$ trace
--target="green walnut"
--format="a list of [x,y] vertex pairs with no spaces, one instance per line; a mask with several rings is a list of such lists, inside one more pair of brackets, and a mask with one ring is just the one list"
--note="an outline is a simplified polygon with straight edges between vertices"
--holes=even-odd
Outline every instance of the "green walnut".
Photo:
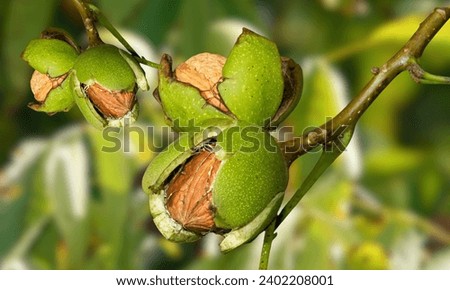
[[281,57],[275,44],[267,39],[245,28],[227,58],[216,54],[202,53],[192,57],[172,71],[172,60],[167,54],[162,57],[159,73],[159,84],[154,93],[155,98],[160,102],[170,125],[177,131],[191,131],[198,127],[203,128],[215,120],[233,119],[243,121],[267,128],[282,122],[298,103],[302,89],[302,72],[300,66],[289,58]]
[[288,180],[288,168],[283,155],[274,138],[260,127],[243,122],[236,122],[231,125],[221,125],[206,128],[203,132],[195,134],[183,134],[164,151],[154,158],[146,170],[142,184],[144,191],[149,194],[150,211],[158,228],[166,239],[177,242],[189,242],[197,240],[210,231],[225,236],[220,245],[221,251],[229,251],[255,238],[273,220],[280,206]]
[[148,90],[148,85],[143,70],[130,54],[112,45],[102,44],[88,49],[79,55],[75,62],[73,67],[74,73],[74,78],[72,78],[72,85],[76,93],[75,101],[88,122],[100,129],[109,126],[123,126],[127,121],[129,125],[136,120],[138,113],[138,106],[136,95],[137,89]]
[[44,31],[41,35],[41,39],[32,40],[27,46],[22,54],[22,58],[35,70],[31,77],[30,84],[36,103],[30,103],[28,106],[34,110],[53,114],[58,112],[67,111],[73,106],[74,102],[73,91],[70,86],[71,76],[71,70],[78,56],[79,51],[73,39],[65,32],[61,30],[51,29]]

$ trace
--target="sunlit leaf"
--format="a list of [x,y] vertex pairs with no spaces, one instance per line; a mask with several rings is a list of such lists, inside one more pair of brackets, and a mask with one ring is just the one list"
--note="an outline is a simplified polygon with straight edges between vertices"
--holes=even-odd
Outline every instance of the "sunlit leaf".
[[22,142],[15,150],[12,155],[10,163],[3,168],[0,173],[0,237],[0,256],[5,255],[6,251],[12,246],[14,242],[20,235],[24,229],[27,204],[32,193],[30,189],[30,181],[37,166],[37,162],[45,148],[46,141],[37,139]]
[[417,167],[422,161],[424,157],[421,152],[405,148],[388,147],[386,150],[382,148],[368,152],[365,158],[366,170],[372,174],[382,175],[386,176],[400,173],[411,170]]
[[423,16],[412,15],[414,16],[408,16],[403,18],[397,19],[391,22],[386,23],[375,30],[370,34],[370,40],[376,42],[389,41],[395,41],[399,43],[405,43],[417,29],[419,24],[423,21]]
[[[92,205],[95,213],[93,217],[96,223],[96,227],[99,233],[102,245],[102,250],[100,251],[102,263],[102,268],[113,269],[118,267],[121,247],[127,237],[123,235],[125,228],[129,226],[127,217],[129,213],[130,200],[132,197],[133,179],[136,172],[135,164],[133,164],[132,155],[124,153],[124,143],[120,133],[116,131],[109,131],[108,135],[102,135],[93,129],[89,129],[89,137],[91,144],[90,151],[94,159],[93,166],[93,173],[95,177],[95,186],[98,190],[98,198]],[[111,146],[111,140],[117,140],[119,146],[112,150],[106,150],[104,149]],[[104,137],[109,135],[108,139]]]
[[89,190],[90,186],[89,173],[89,163],[86,145],[83,139],[82,132],[79,127],[75,127],[56,136],[50,146],[46,157],[43,161],[43,175],[45,192],[50,203],[50,207],[55,221],[64,238],[63,244],[60,245],[67,251],[67,263],[63,263],[71,268],[76,267],[80,267],[84,259],[88,238]]

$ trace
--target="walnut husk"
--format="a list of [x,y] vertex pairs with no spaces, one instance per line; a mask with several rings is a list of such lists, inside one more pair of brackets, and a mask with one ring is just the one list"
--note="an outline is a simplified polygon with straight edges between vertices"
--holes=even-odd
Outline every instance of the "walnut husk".
[[166,190],[166,207],[172,218],[180,224],[186,229],[196,232],[207,232],[215,229],[214,216],[214,208],[212,205],[212,185],[221,162],[220,160],[216,158],[214,153],[207,151],[201,151],[192,157],[184,166],[180,172],[178,172],[170,182]]
[[57,77],[53,78],[46,74],[40,73],[39,71],[35,70],[32,75],[30,82],[30,87],[33,93],[35,100],[41,103],[43,103],[46,99],[51,90],[55,89],[56,87],[60,86],[65,79],[67,74]]
[[221,99],[218,89],[218,85],[222,80],[222,70],[227,58],[220,55],[208,53],[200,53],[190,58],[186,61],[178,66],[175,71],[175,76],[178,81],[187,83],[199,89],[201,95],[207,103],[215,107],[225,113],[230,112]]
[[284,81],[284,85],[283,96],[282,101],[276,113],[272,118],[272,123],[277,123],[287,117],[295,108],[300,98],[303,86],[303,76],[301,68],[297,63],[291,59],[286,57],[281,57],[282,63],[282,72]]

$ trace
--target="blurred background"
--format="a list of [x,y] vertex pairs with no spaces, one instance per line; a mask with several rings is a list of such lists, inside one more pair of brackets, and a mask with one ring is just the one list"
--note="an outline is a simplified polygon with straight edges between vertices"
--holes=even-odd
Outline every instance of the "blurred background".
[[[139,186],[143,171],[160,146],[163,122],[163,116],[151,93],[156,84],[155,71],[147,70],[152,91],[140,93],[141,113],[138,124],[146,135],[126,132],[119,134],[129,149],[107,154],[100,149],[106,144],[101,133],[88,125],[76,107],[69,112],[51,116],[33,111],[26,106],[34,99],[28,86],[32,71],[19,56],[27,43],[48,26],[65,28],[83,45],[85,41],[81,19],[68,0],[2,0],[0,7],[0,269],[257,269],[262,242],[261,238],[226,255],[218,251],[219,237],[210,235],[193,244],[174,244],[163,239],[149,217],[147,198]],[[271,269],[450,269],[450,87],[418,85],[404,72],[389,86],[361,119],[356,135],[349,148],[316,184],[279,229],[273,247],[270,264]],[[275,40],[282,55],[289,56],[302,65],[305,75],[303,96],[297,108],[283,124],[282,135],[300,134],[308,127],[319,125],[338,112],[370,79],[372,66],[380,66],[402,46],[435,6],[450,5],[449,1],[400,0],[396,1],[340,0],[289,1],[227,0],[99,0],[94,2],[143,56],[158,63],[162,53],[172,54],[176,65],[194,54],[205,51],[227,55],[244,26]],[[435,74],[450,75],[450,24],[446,25],[430,44],[421,60],[422,67]],[[297,160],[291,168],[291,177],[286,199],[297,189],[320,154],[311,153]],[[103,33],[105,41],[111,37]]]

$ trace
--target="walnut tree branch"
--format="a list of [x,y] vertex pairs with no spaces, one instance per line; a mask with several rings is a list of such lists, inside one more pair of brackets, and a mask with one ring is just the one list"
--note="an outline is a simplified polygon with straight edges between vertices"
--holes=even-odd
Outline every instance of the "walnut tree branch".
[[374,76],[354,99],[339,113],[334,118],[317,128],[312,130],[297,138],[279,143],[285,154],[287,162],[290,164],[302,155],[310,151],[318,146],[324,145],[337,139],[347,127],[353,127],[357,122],[361,116],[373,102],[398,74],[404,71],[417,71],[417,59],[421,57],[425,49],[429,43],[450,17],[450,7],[437,8],[421,23],[418,29],[403,47],[390,59],[382,66],[374,70]]
[[90,8],[88,6],[87,1],[81,0],[72,0],[73,5],[75,6],[79,13],[82,19],[88,38],[88,42],[90,47],[98,45],[103,44],[103,42],[99,36],[98,32],[95,26],[95,20],[96,22],[95,16],[92,12]]

